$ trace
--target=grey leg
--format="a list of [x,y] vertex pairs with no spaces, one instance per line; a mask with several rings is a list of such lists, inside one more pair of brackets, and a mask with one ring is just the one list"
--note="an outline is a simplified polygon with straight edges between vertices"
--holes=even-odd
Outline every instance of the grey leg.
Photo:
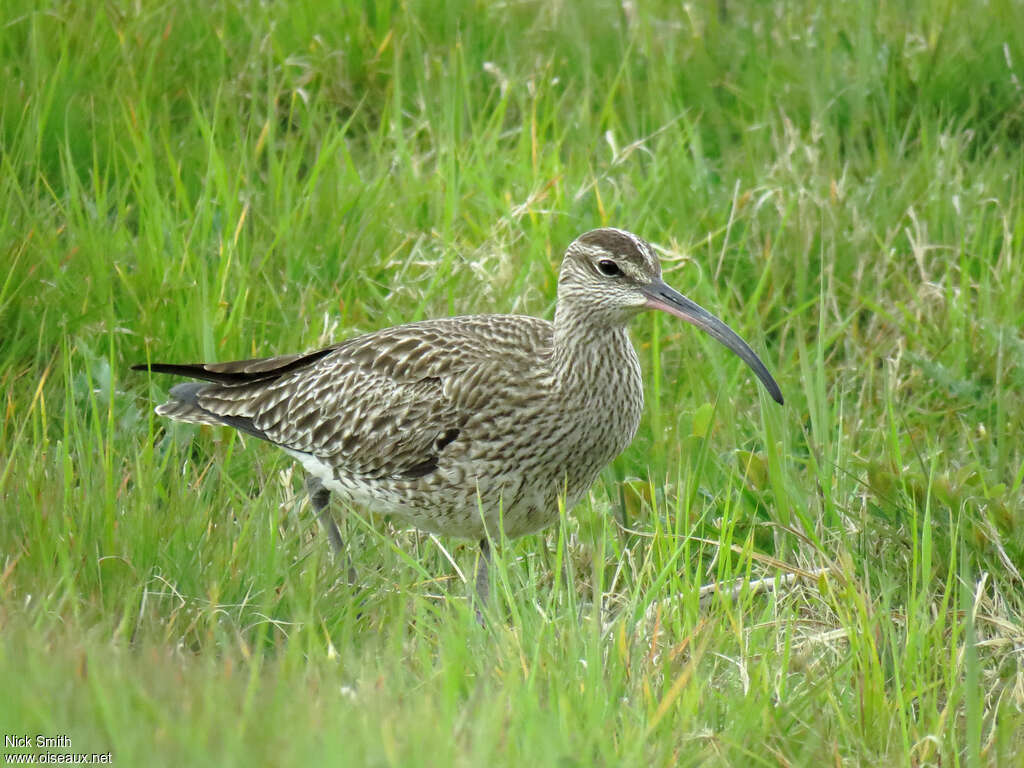
[[330,491],[324,487],[318,478],[311,476],[306,477],[306,490],[309,495],[311,504],[322,526],[326,530],[333,554],[338,557],[342,555],[344,548],[343,541],[338,528],[329,509]]
[[478,623],[483,624],[482,611],[487,606],[489,595],[489,571],[491,563],[491,552],[488,540],[485,538],[480,541],[480,545],[481,555],[477,562],[475,581],[476,581],[476,591],[478,603],[476,610],[476,616]]
[[319,479],[312,476],[306,476],[306,488],[312,506],[322,527],[326,530],[335,561],[347,572],[347,578],[350,585],[356,585],[356,573],[345,551],[343,539],[329,508],[330,491],[324,487]]

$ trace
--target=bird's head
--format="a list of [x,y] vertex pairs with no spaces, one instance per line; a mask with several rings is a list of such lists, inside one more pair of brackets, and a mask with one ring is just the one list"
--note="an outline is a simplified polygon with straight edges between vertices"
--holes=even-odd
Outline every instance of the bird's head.
[[567,249],[559,275],[558,300],[559,312],[585,317],[594,325],[625,325],[632,317],[648,309],[663,310],[700,328],[738,355],[752,370],[765,386],[772,398],[781,404],[783,400],[779,387],[762,362],[745,341],[719,319],[663,282],[660,262],[651,245],[634,234],[614,228],[600,228],[585,233],[577,238]]

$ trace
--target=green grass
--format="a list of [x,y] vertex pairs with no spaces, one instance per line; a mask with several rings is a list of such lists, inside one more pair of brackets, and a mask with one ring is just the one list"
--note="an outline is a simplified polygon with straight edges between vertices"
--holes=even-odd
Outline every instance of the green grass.
[[[885,3],[366,3],[11,3],[0,28],[0,504],[0,726],[5,734],[68,734],[74,752],[112,752],[115,765],[1014,765],[1024,747],[1024,112],[1024,11],[1010,0]],[[365,509],[343,515],[359,586],[344,584],[302,497],[300,472],[278,451],[228,431],[169,424],[151,414],[172,381],[129,372],[132,362],[228,359],[292,351],[413,319],[487,310],[551,314],[560,252],[579,232],[605,223],[633,230],[660,246],[669,282],[725,319],[763,354],[788,399],[779,409],[732,354],[671,317],[644,316],[634,325],[649,401],[637,440],[560,526],[501,548],[493,620],[479,628],[467,603],[475,547],[399,529]]]

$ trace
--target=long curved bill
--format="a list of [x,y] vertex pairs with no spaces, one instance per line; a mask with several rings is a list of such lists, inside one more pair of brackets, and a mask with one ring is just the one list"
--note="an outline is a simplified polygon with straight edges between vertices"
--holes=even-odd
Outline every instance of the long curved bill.
[[647,298],[646,307],[664,311],[676,316],[700,328],[735,353],[750,367],[766,388],[771,397],[780,405],[784,402],[782,394],[776,382],[760,359],[745,341],[722,321],[657,278],[641,290]]

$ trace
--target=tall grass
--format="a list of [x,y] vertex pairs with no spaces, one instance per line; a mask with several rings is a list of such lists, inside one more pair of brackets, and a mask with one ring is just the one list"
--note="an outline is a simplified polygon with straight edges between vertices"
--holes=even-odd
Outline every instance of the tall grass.
[[[119,765],[457,764],[1010,765],[1024,748],[1021,571],[1024,567],[1024,205],[1024,12],[1008,0],[902,3],[415,3],[35,4],[13,0],[0,30],[0,381],[4,391],[0,424],[0,721],[5,733],[69,734],[74,752],[108,752]],[[358,579],[350,586],[303,501],[301,475],[285,456],[229,431],[168,424],[151,414],[170,382],[127,371],[132,362],[230,359],[306,349],[364,331],[425,317],[492,310],[551,315],[560,252],[579,232],[603,224],[630,228],[658,245],[669,282],[721,316],[765,355],[788,400],[778,409],[732,355],[673,319],[644,316],[633,328],[648,387],[645,420],[634,443],[560,526],[500,548],[491,621],[479,628],[467,602],[474,547],[397,528],[371,510],[345,510],[341,523]]]

